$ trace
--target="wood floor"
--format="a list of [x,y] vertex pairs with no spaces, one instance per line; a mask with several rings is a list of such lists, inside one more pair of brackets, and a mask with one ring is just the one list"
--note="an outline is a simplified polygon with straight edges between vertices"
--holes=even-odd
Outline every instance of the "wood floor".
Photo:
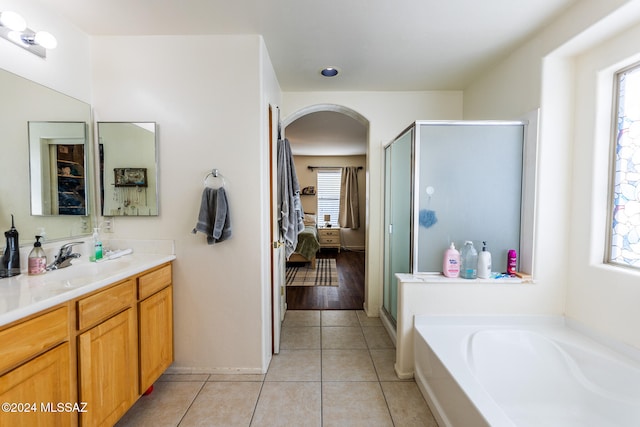
[[288,286],[286,290],[287,310],[359,310],[363,309],[364,298],[365,252],[347,251],[343,250],[339,252],[329,249],[325,249],[319,253],[316,258],[335,258],[340,282],[339,286],[302,286],[294,287]]

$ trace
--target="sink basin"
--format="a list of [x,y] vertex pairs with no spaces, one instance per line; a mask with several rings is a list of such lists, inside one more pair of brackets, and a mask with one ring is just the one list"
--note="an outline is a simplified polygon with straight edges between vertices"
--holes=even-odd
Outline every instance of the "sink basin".
[[121,258],[113,260],[107,260],[99,262],[78,261],[67,267],[60,269],[49,271],[41,276],[45,285],[52,287],[57,287],[61,285],[68,288],[82,286],[92,282],[98,281],[111,275],[127,267],[132,261]]

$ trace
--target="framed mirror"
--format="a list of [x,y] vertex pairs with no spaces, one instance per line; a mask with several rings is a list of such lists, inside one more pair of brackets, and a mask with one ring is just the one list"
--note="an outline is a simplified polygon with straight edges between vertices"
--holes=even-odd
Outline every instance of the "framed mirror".
[[[35,240],[35,235],[45,233],[46,240],[67,239],[90,234],[91,228],[85,215],[31,215],[31,204],[30,154],[29,145],[29,122],[76,122],[85,132],[88,123],[92,123],[91,108],[89,104],[4,70],[0,68],[0,91],[5,102],[0,103],[0,145],[3,161],[0,173],[0,233],[11,227],[11,214],[14,215],[16,228],[20,231],[20,243],[24,246],[31,245]],[[94,206],[94,186],[90,179],[85,181],[86,195],[86,207]],[[93,154],[87,151],[92,149],[92,143],[85,145],[85,158],[92,158]],[[88,178],[93,176],[93,164],[84,169]],[[91,141],[90,133],[86,132],[86,140]]]
[[102,216],[158,216],[157,159],[157,126],[155,122],[97,122],[98,142],[98,152],[100,172],[100,197]]
[[86,171],[87,159],[87,151],[86,124],[79,122],[28,122],[29,138],[29,157],[31,208],[31,215],[88,215],[87,175]]

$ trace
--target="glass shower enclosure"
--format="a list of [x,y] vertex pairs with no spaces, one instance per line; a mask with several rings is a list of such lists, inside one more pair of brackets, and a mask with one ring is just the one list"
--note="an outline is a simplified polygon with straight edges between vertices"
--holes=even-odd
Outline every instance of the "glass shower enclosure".
[[510,248],[520,252],[524,143],[526,122],[486,121],[416,121],[385,147],[384,253],[383,312],[395,322],[397,315],[397,284],[396,273],[441,273],[443,254],[452,241],[459,250],[467,240],[472,241],[479,252],[484,241],[492,255],[492,271],[501,272],[506,270],[506,254]]

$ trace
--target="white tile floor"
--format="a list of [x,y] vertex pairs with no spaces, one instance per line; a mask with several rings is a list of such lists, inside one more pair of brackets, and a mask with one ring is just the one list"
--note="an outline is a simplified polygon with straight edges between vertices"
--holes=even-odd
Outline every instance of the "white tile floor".
[[141,397],[132,409],[121,419],[117,426],[288,426],[399,426],[418,426],[422,427],[437,426],[429,409],[413,380],[403,381],[397,378],[393,369],[396,349],[378,318],[367,318],[363,311],[287,311],[283,325],[280,354],[273,357],[266,375],[164,375],[155,385],[152,395]]

